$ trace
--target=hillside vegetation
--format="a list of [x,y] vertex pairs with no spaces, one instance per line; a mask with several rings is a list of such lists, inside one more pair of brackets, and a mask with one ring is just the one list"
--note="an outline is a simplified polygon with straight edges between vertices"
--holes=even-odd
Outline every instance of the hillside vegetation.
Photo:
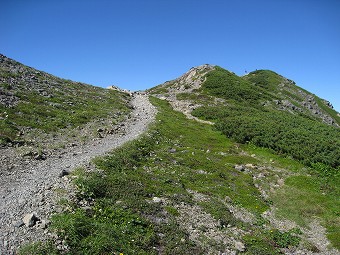
[[[259,71],[251,73],[247,76],[242,78],[218,67],[217,69],[208,73],[207,78],[202,87],[203,92],[212,95],[225,99],[228,105],[226,106],[206,106],[198,108],[193,111],[193,115],[199,117],[216,121],[216,128],[220,130],[229,137],[241,143],[252,143],[258,146],[265,147],[271,149],[277,153],[290,156],[310,166],[316,163],[321,163],[334,168],[338,168],[340,161],[340,130],[337,126],[327,125],[318,118],[313,116],[298,106],[297,101],[303,101],[295,95],[295,106],[287,100],[286,106],[292,105],[290,110],[286,111],[277,107],[271,103],[281,100],[278,87],[281,83],[284,88],[283,78],[273,72],[267,71]],[[287,82],[292,86],[292,81]]]
[[[78,168],[64,178],[73,182],[76,191],[73,197],[66,191],[59,191],[64,210],[53,216],[48,230],[54,232],[50,242],[33,244],[22,247],[19,254],[201,254],[241,254],[252,255],[305,254],[337,254],[340,247],[340,200],[339,150],[340,140],[338,113],[334,111],[329,103],[296,86],[294,82],[268,70],[259,70],[242,77],[216,66],[205,65],[192,69],[181,77],[149,90],[151,102],[159,109],[156,119],[145,135],[113,151],[108,155],[96,158],[90,166]],[[126,109],[124,95],[114,93],[119,109]],[[103,95],[101,89],[92,96]],[[17,107],[17,102],[6,108]]]
[[[23,65],[0,54],[0,145],[8,145],[29,143],[41,137],[42,141],[45,134],[69,133],[66,129],[72,130],[77,127],[82,127],[89,122],[102,121],[108,118],[119,121],[120,118],[129,112],[128,103],[129,98],[127,94],[113,90],[109,90],[59,78],[38,70]],[[60,132],[63,128],[64,132]]]
[[[316,216],[327,229],[327,235],[335,247],[339,247],[338,197],[339,187],[329,183],[328,179],[320,178],[317,174],[309,175],[309,171],[300,162],[273,154],[268,150],[251,145],[242,145],[234,142],[210,126],[186,119],[184,115],[171,109],[168,103],[157,99],[151,99],[159,111],[156,122],[145,136],[113,152],[109,156],[95,160],[96,170],[77,169],[74,174],[77,193],[75,200],[66,204],[65,212],[54,216],[51,227],[60,237],[66,241],[68,254],[218,254],[222,252],[229,254],[282,254],[299,250],[309,253],[322,252],[319,242],[309,238],[310,224],[320,232],[325,231],[313,220]],[[58,254],[59,250],[47,245],[24,247],[22,255],[38,250]],[[274,218],[274,210],[278,219]]]

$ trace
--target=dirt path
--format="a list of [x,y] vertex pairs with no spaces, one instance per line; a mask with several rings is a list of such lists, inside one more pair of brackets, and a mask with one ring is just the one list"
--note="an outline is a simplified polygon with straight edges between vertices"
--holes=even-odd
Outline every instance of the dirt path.
[[[48,221],[48,217],[54,212],[59,210],[56,204],[56,193],[62,192],[62,187],[66,185],[68,180],[65,178],[60,178],[59,175],[63,170],[69,171],[79,166],[88,164],[92,158],[102,155],[123,144],[136,138],[146,130],[148,126],[154,119],[157,110],[150,103],[147,95],[135,93],[131,102],[134,108],[129,119],[123,123],[124,130],[124,134],[113,134],[101,139],[91,141],[85,145],[75,147],[66,151],[57,157],[50,157],[42,161],[27,161],[9,166],[5,164],[0,165],[0,171],[7,173],[1,176],[0,185],[0,254],[14,254],[14,250],[21,244],[29,241],[44,240],[48,234],[44,223]],[[33,227],[27,227],[23,224],[22,219],[25,215],[34,212],[41,221],[41,224]],[[0,153],[14,153],[9,150],[2,150]]]

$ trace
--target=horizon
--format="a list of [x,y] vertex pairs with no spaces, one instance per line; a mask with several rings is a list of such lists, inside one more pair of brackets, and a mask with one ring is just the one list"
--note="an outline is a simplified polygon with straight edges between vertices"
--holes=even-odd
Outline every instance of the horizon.
[[340,2],[334,0],[318,1],[298,0],[274,1],[262,0],[254,2],[249,0],[240,2],[232,1],[213,0],[206,5],[192,0],[158,1],[154,0],[140,1],[133,0],[123,1],[112,1],[102,0],[94,2],[90,1],[45,1],[39,0],[32,2],[18,1],[3,1],[0,5],[3,11],[0,22],[4,24],[0,44],[0,52],[6,56],[26,65],[62,78],[102,87],[114,86],[135,91],[150,88],[181,76],[192,67],[208,63],[220,66],[240,76],[257,69],[271,70],[287,78],[295,81],[297,85],[322,98],[331,102],[335,110],[340,112],[340,29]]

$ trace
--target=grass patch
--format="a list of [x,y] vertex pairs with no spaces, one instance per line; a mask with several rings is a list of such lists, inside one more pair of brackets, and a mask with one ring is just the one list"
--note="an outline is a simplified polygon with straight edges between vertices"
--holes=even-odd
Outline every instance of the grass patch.
[[[327,236],[335,248],[340,249],[340,223],[339,219],[340,213],[339,209],[340,207],[339,193],[340,181],[339,177],[333,177],[332,179],[333,183],[325,183],[325,179],[314,176],[292,176],[286,180],[284,188],[279,190],[272,198],[278,209],[278,214],[282,217],[292,220],[303,226],[307,226],[314,219],[321,219],[322,224],[327,228]],[[330,185],[329,189],[325,190],[325,185]]]
[[21,255],[30,255],[34,254],[45,255],[59,255],[60,253],[56,248],[54,244],[51,242],[41,243],[43,242],[38,242],[30,244],[24,246],[19,249],[18,254]]

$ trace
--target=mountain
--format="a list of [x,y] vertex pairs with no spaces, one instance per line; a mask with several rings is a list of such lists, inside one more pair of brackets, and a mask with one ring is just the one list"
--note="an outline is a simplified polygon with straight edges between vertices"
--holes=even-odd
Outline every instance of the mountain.
[[[109,122],[116,120],[118,123],[120,118],[130,111],[128,104],[129,99],[129,95],[115,90],[109,90],[93,86],[78,82],[62,79],[49,74],[24,65],[4,56],[0,54],[0,145],[5,146],[17,144],[25,144],[35,143],[36,147],[38,143],[52,143],[51,136],[70,134],[75,127],[84,131],[82,137],[90,137],[96,127],[95,126],[102,128],[107,127],[109,128],[112,123],[100,123],[109,119]],[[88,127],[89,123],[94,123],[98,123],[90,128]]]
[[339,136],[340,116],[328,101],[324,100],[297,86],[293,81],[268,70],[258,70],[241,77],[218,66],[204,65],[192,69],[181,77],[158,86],[150,90],[150,93],[160,98],[168,100],[174,108],[183,112],[190,117],[198,118],[215,123],[215,127],[237,142],[254,144],[258,146],[269,148],[280,154],[291,156],[308,164],[321,163],[337,168],[340,163],[340,143]]
[[234,74],[217,66],[207,65],[203,65],[198,67],[193,68],[182,76],[175,80],[166,82],[150,90],[151,94],[165,95],[165,98],[170,97],[170,101],[174,102],[177,97],[179,100],[186,99],[193,101],[196,94],[196,100],[203,95],[208,95],[213,96],[215,100],[221,99],[226,100],[231,104],[236,105],[242,105],[251,103],[251,108],[263,106],[263,110],[279,110],[288,112],[294,115],[298,115],[338,127],[340,126],[340,114],[334,110],[331,103],[297,86],[295,82],[269,70],[257,70],[241,77]]
[[[49,188],[60,200],[61,208],[51,217],[47,230],[37,225],[28,228],[16,222],[15,234],[19,240],[25,239],[25,233],[49,234],[43,243],[39,242],[20,247],[19,254],[232,254],[259,255],[300,254],[338,254],[340,247],[339,197],[340,191],[340,128],[339,115],[328,102],[299,87],[292,81],[268,70],[259,70],[240,77],[220,67],[206,64],[191,69],[181,77],[150,89],[142,95],[149,94],[149,100],[157,109],[157,115],[145,134],[103,156],[95,158],[90,165],[79,167],[59,179],[61,183],[73,184],[72,188]],[[119,121],[117,113],[123,118],[129,111],[128,95],[120,92],[105,90],[61,79],[24,66],[2,56],[1,73],[1,109],[7,113],[2,118],[1,131],[6,145],[26,146],[30,142],[28,137],[17,136],[19,131],[49,135],[71,129],[78,124],[83,129],[87,124],[69,117],[81,110],[89,124],[94,122],[104,126],[106,117]],[[109,101],[112,95],[120,103],[113,106],[115,114],[106,113],[98,120],[93,120],[97,115],[91,112],[96,106],[92,99],[100,104],[99,97]],[[50,129],[44,122],[58,121],[59,115],[64,118],[61,126],[55,125]],[[63,107],[60,113],[53,103],[59,103]],[[70,141],[78,138],[72,133]],[[32,111],[24,111],[27,104]],[[33,112],[34,121],[28,122]],[[103,110],[101,104],[95,111]],[[46,111],[36,110],[43,106]],[[38,204],[44,203],[37,197]],[[49,185],[55,185],[51,178]],[[33,125],[38,120],[40,125]]]

